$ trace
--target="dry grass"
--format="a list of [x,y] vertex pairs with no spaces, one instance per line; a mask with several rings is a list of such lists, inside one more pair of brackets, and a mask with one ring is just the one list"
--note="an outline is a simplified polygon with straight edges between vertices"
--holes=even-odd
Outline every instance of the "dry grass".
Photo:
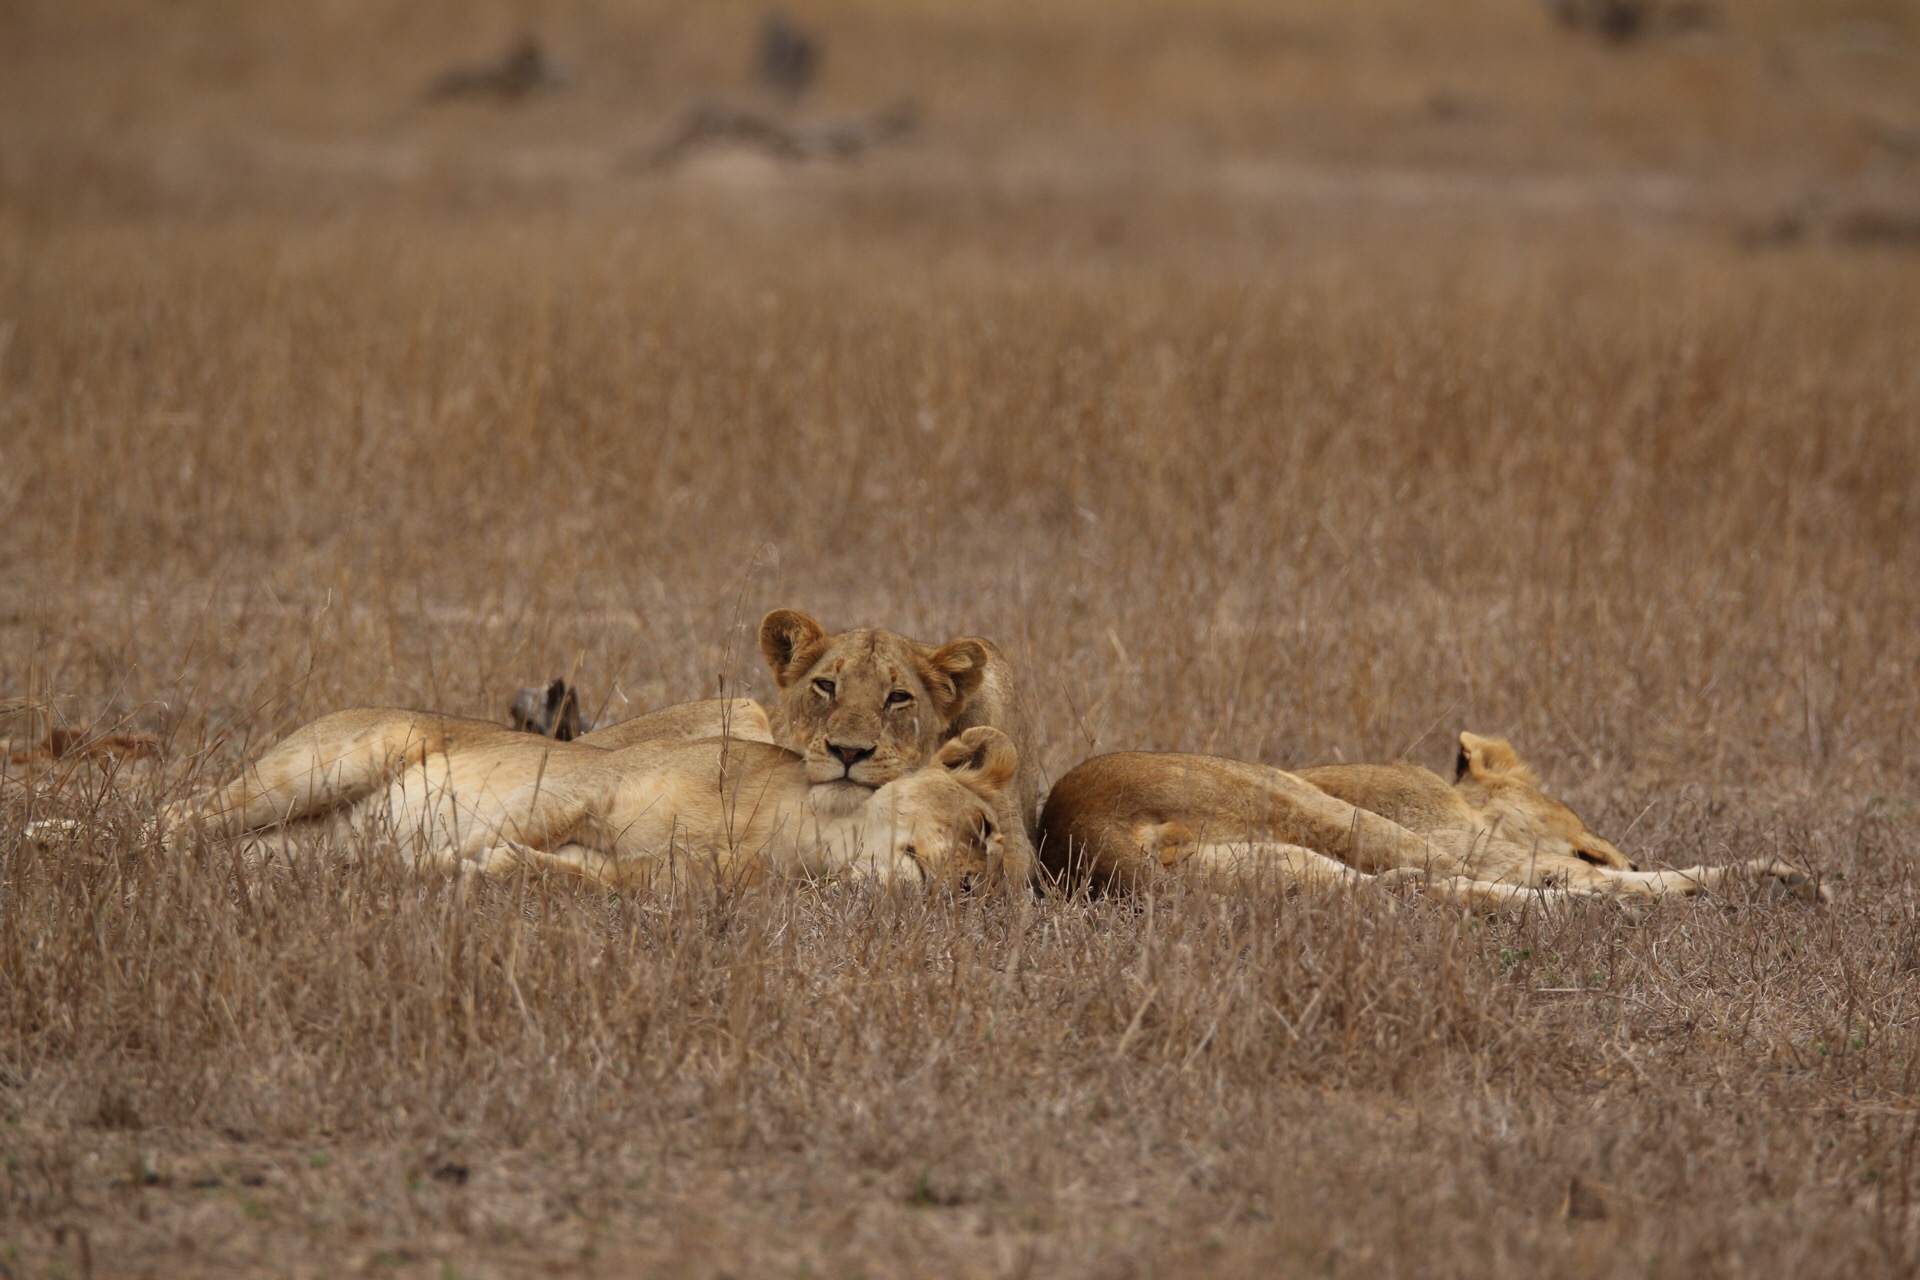
[[[1910,8],[1775,3],[1718,36],[1625,53],[1565,41],[1523,6],[1222,7],[829,4],[828,109],[924,90],[929,134],[855,168],[786,171],[721,157],[664,179],[617,169],[690,91],[736,81],[757,8],[569,6],[371,9],[334,5],[0,6],[0,510],[0,704],[22,737],[55,720],[168,734],[162,761],[8,767],[0,809],[0,1275],[657,1272],[694,1275],[1909,1274],[1917,1264],[1920,717],[1920,257],[1820,242],[1749,252],[1734,233],[1801,188],[1920,201],[1908,163],[1860,141],[1858,119],[1920,120],[1908,44],[1861,51],[1860,16],[1913,39]],[[244,864],[217,850],[169,864],[118,831],[305,717],[355,701],[501,715],[515,686],[563,672],[626,712],[719,687],[765,693],[750,627],[775,604],[927,635],[993,635],[1028,673],[1050,776],[1095,749],[1179,746],[1286,763],[1405,756],[1441,767],[1455,728],[1510,734],[1594,827],[1654,864],[1776,851],[1845,878],[1830,911],[1735,901],[1664,910],[1636,927],[1602,910],[1493,921],[1386,899],[916,902],[810,889],[668,903],[537,883],[457,888],[339,848]],[[518,109],[414,107],[410,96],[444,63],[489,52],[524,17],[584,70],[578,90]],[[70,856],[35,855],[17,833],[45,812],[100,820]]]

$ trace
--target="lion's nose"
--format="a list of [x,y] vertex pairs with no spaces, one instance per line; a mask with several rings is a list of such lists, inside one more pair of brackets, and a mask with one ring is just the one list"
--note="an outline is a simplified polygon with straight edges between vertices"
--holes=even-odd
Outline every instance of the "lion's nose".
[[827,746],[830,753],[841,761],[849,769],[856,764],[871,757],[876,749],[872,746],[856,746],[829,742]]

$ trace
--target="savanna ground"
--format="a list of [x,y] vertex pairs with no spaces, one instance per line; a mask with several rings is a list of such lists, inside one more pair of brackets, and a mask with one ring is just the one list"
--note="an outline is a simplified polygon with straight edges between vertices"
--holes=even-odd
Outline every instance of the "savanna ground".
[[[0,809],[0,1275],[1273,1275],[1902,1275],[1920,1265],[1920,836],[1920,13],[1894,0],[1731,4],[1719,29],[1614,48],[1553,27],[1533,3],[811,3],[794,6],[829,42],[809,119],[919,99],[921,133],[848,165],[792,166],[726,152],[660,174],[631,163],[695,95],[743,97],[752,4],[0,2],[0,691],[22,743],[59,722],[164,734],[157,762],[6,765]],[[1831,909],[1740,899],[1671,906],[1635,923],[1599,906],[1487,920],[1387,897],[910,902],[821,887],[668,902],[532,882],[459,888],[343,849],[252,864],[214,848],[171,862],[119,831],[307,717],[348,704],[395,703],[498,717],[518,684],[571,674],[616,716],[719,689],[769,694],[751,629],[772,605],[929,636],[994,636],[1027,674],[1049,776],[1098,748],[1199,748],[1284,764],[1404,757],[1445,769],[1456,729],[1508,734],[1594,827],[1655,866],[1777,852],[1839,879]],[[444,65],[490,56],[522,27],[539,31],[575,82],[516,105],[418,100]],[[52,813],[98,819],[69,854],[32,852],[23,823]]]

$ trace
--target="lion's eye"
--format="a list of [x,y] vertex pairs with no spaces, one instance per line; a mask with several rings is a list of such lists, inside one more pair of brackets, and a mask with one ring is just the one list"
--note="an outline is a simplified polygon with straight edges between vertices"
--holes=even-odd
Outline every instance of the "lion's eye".
[[836,689],[835,683],[831,680],[819,677],[812,682],[815,691],[825,697],[830,698],[834,696]]
[[913,699],[911,694],[903,690],[894,690],[888,694],[885,701],[888,707],[899,707],[910,703]]

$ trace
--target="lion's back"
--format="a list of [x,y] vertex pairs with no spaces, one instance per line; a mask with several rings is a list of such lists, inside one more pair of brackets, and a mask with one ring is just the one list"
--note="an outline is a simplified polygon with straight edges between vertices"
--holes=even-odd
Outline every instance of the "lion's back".
[[1344,802],[1395,822],[1412,831],[1427,833],[1443,830],[1472,829],[1475,820],[1454,786],[1423,766],[1404,764],[1337,764],[1294,770],[1294,775]]

